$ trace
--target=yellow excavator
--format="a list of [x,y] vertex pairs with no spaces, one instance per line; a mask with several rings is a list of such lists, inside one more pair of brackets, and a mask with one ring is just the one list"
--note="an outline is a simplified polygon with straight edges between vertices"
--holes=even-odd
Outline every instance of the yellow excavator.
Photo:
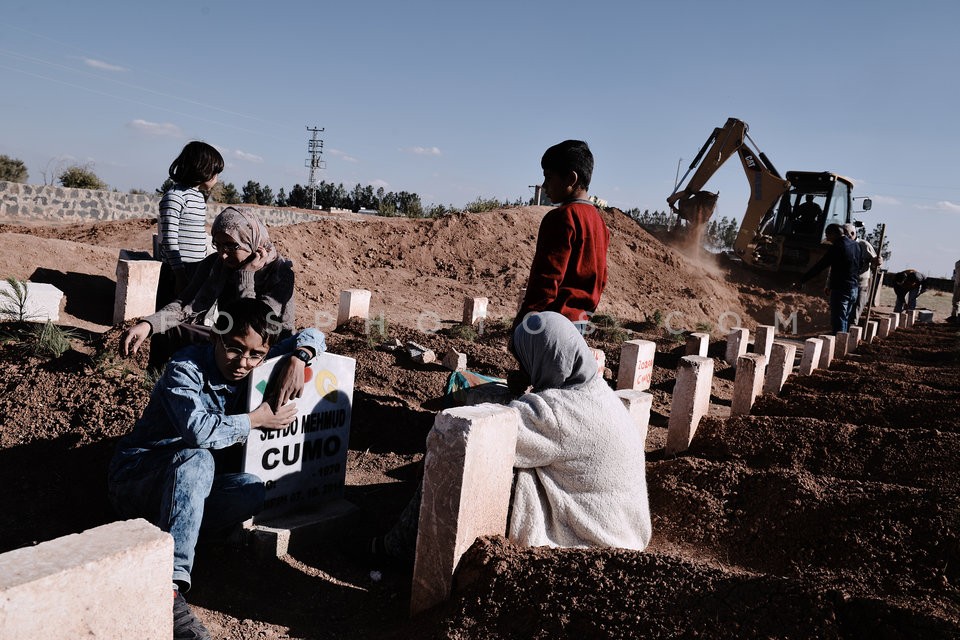
[[[824,242],[824,229],[831,223],[843,224],[853,222],[853,185],[850,179],[831,172],[788,171],[783,178],[748,134],[748,124],[735,118],[729,118],[724,126],[714,129],[667,200],[670,207],[678,216],[678,226],[687,221],[691,233],[700,235],[715,208],[718,195],[702,188],[731,155],[738,153],[750,186],[750,198],[733,247],[734,253],[748,265],[771,271],[804,272],[822,256],[828,247]],[[871,208],[870,198],[861,198],[863,212]]]

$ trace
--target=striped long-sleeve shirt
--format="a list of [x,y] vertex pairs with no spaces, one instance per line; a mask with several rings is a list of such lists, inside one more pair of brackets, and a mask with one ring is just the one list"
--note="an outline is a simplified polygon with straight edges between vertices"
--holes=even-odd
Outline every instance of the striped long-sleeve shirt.
[[159,206],[159,235],[161,255],[164,262],[175,268],[187,263],[199,262],[206,256],[207,242],[206,227],[206,204],[202,193],[196,188],[185,188],[179,184],[164,193]]

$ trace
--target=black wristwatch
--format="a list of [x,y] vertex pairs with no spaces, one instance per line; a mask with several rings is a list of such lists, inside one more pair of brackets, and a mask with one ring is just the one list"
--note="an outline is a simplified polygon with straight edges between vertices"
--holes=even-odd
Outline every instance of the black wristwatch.
[[292,353],[292,357],[294,357],[302,361],[306,364],[309,364],[312,359],[312,357],[306,349],[302,348],[298,348]]

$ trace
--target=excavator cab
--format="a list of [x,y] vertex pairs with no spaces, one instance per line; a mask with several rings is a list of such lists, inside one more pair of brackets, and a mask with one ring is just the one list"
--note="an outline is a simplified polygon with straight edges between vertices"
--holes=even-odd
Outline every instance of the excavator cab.
[[[804,272],[823,255],[828,247],[825,243],[825,228],[834,223],[842,225],[852,221],[852,185],[851,180],[830,172],[813,172],[789,171],[785,174],[790,187],[781,197],[777,206],[768,215],[754,241],[752,249],[745,257],[746,262],[762,268],[795,272]],[[869,201],[864,201],[864,210],[869,209]]]

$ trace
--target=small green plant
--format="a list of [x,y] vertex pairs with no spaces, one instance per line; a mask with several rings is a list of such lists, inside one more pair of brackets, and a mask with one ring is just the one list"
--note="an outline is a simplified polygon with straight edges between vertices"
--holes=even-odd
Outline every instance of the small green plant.
[[663,314],[661,310],[657,309],[653,313],[649,321],[653,323],[657,327],[661,327],[664,321]]
[[451,338],[460,339],[470,342],[475,341],[478,336],[478,331],[473,326],[462,324],[457,324],[449,329],[449,335]]
[[0,319],[9,320],[18,323],[26,322],[31,316],[27,313],[28,292],[26,283],[13,277],[9,277],[4,280],[10,287],[10,289],[0,289]]
[[[158,369],[148,368],[143,372],[142,385],[145,389],[152,390],[156,385],[162,375],[165,368],[165,364]],[[123,377],[132,372],[125,368],[120,372]]]
[[712,324],[708,322],[700,322],[696,324],[696,331],[704,333],[708,333],[712,332],[713,328]]
[[617,318],[613,316],[604,314],[594,314],[590,319],[592,325],[594,330],[593,337],[604,341],[608,341],[616,343],[622,343],[627,339],[628,333]]
[[33,355],[40,356],[50,356],[58,358],[71,348],[70,340],[78,337],[76,331],[56,325],[48,319],[45,323],[33,325],[27,332],[27,339],[24,345],[26,350]]
[[369,347],[374,347],[386,340],[389,333],[389,323],[385,315],[382,312],[379,316],[365,320],[365,331],[367,338],[367,343]]

